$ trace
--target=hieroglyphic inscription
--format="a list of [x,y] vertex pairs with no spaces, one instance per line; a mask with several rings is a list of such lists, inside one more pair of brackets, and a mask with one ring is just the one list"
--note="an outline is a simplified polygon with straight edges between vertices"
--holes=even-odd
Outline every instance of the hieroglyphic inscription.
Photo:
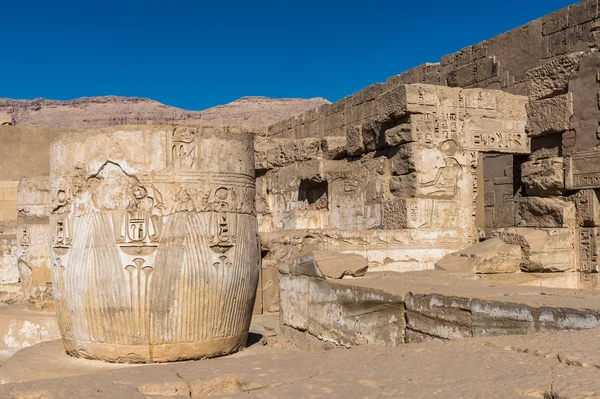
[[586,273],[597,272],[598,270],[596,251],[596,228],[579,228],[579,272]]
[[198,159],[197,159],[199,151],[198,132],[196,127],[180,126],[173,129],[173,130],[168,136],[168,145],[167,160],[170,166],[179,171],[192,171],[198,169]]
[[417,114],[411,115],[410,121],[418,142],[426,144],[436,144],[442,141],[452,139],[457,139],[462,130],[462,122],[459,117],[459,113],[433,113],[429,114]]
[[597,220],[596,215],[599,209],[598,208],[600,205],[595,190],[591,189],[584,189],[586,190],[581,190],[574,195],[574,199],[576,207],[576,213],[578,224],[581,226],[594,226]]
[[465,122],[465,140],[464,144],[465,148],[473,151],[492,152],[519,153],[530,153],[531,149],[531,141],[525,131],[525,124],[521,121],[499,120],[493,120],[482,118],[474,118]]
[[530,153],[530,140],[527,136],[526,133],[502,131],[493,132],[485,131],[471,131],[467,138],[467,148],[473,150],[495,152],[520,153]]
[[579,153],[565,159],[565,184],[567,189],[600,188],[600,151],[589,151]]

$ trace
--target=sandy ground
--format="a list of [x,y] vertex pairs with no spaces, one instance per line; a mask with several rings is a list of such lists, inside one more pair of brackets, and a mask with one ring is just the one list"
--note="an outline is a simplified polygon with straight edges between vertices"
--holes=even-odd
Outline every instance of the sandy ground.
[[454,341],[403,345],[393,348],[367,346],[325,350],[317,346],[301,351],[282,335],[276,335],[277,316],[264,316],[255,320],[249,348],[233,356],[200,361],[136,366],[113,365],[70,358],[63,354],[58,341],[42,344],[20,351],[0,368],[5,377],[30,381],[0,385],[0,398],[30,399],[87,398],[145,398],[149,399],[222,397],[241,398],[500,398],[600,398],[600,329],[580,331],[458,340]]

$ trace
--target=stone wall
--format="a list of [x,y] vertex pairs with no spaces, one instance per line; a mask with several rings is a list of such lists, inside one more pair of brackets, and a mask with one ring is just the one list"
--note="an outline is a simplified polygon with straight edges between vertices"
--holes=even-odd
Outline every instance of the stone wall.
[[526,131],[531,141],[531,155],[498,154],[490,153],[483,155],[481,172],[482,191],[477,204],[479,212],[485,215],[481,225],[489,236],[499,229],[521,228],[538,229],[566,229],[563,235],[571,235],[573,228],[577,238],[572,244],[577,255],[564,264],[551,266],[544,270],[597,271],[598,229],[598,192],[600,185],[600,167],[593,166],[600,162],[597,150],[600,146],[599,110],[600,74],[600,24],[598,4],[596,0],[585,0],[505,33],[441,58],[440,62],[424,64],[366,88],[339,101],[269,126],[269,136],[275,139],[288,139],[320,141],[325,156],[342,158],[354,155],[350,140],[346,148],[344,136],[352,136],[356,126],[378,119],[377,110],[378,97],[407,83],[423,83],[454,87],[493,89],[528,96]]
[[286,260],[277,245],[289,245],[284,241],[271,240],[270,233],[296,240],[310,231],[319,248],[359,254],[368,259],[370,270],[407,271],[429,269],[444,255],[459,250],[478,240],[483,228],[483,205],[481,163],[482,155],[489,152],[526,154],[530,153],[530,141],[525,132],[527,97],[485,89],[466,89],[420,84],[398,86],[377,95],[369,104],[369,117],[364,114],[348,126],[339,125],[342,120],[332,121],[330,116],[317,114],[313,125],[339,128],[343,136],[329,136],[324,138],[256,137],[257,205],[259,229],[263,236],[263,309],[276,310],[275,296],[267,294],[277,286],[277,266]]

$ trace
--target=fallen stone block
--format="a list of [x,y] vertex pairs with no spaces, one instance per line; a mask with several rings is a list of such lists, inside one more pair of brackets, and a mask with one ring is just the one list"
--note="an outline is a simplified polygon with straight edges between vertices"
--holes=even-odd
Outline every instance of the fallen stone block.
[[435,264],[436,268],[442,270],[458,272],[470,272],[480,274],[511,273],[519,271],[523,258],[521,246],[508,244],[497,238],[492,238],[481,242],[463,250],[447,255]]
[[347,276],[358,277],[362,276],[367,272],[368,266],[368,260],[357,254],[349,254],[336,251],[323,251],[314,251],[312,255],[316,263],[316,267],[326,277],[335,279],[339,279]]
[[575,270],[575,229],[564,228],[552,229],[520,228],[508,228],[506,229],[497,229],[492,233],[492,237],[498,238],[508,244],[520,246],[523,253],[524,259],[520,269],[527,272],[559,272]]

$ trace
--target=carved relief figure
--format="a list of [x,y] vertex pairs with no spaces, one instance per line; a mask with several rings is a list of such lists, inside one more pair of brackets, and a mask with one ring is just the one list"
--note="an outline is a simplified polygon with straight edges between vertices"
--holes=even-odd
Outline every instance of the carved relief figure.
[[121,235],[125,238],[125,242],[131,242],[158,241],[161,225],[162,210],[164,206],[162,202],[162,197],[156,189],[152,189],[153,193],[151,198],[148,193],[148,189],[140,185],[133,187],[132,194],[133,198],[129,202],[125,222],[123,225],[124,230]]
[[462,167],[457,160],[453,157],[456,153],[458,149],[458,145],[452,140],[447,140],[440,145],[440,150],[444,157],[444,166],[438,168],[436,175],[433,181],[427,182],[422,184],[422,187],[434,187],[434,190],[429,194],[441,194],[455,196],[458,188],[458,183],[463,175],[463,171]]
[[195,129],[187,127],[176,127],[172,134],[171,143],[171,156],[174,168],[178,170],[186,171],[195,170],[197,166],[197,133]]

